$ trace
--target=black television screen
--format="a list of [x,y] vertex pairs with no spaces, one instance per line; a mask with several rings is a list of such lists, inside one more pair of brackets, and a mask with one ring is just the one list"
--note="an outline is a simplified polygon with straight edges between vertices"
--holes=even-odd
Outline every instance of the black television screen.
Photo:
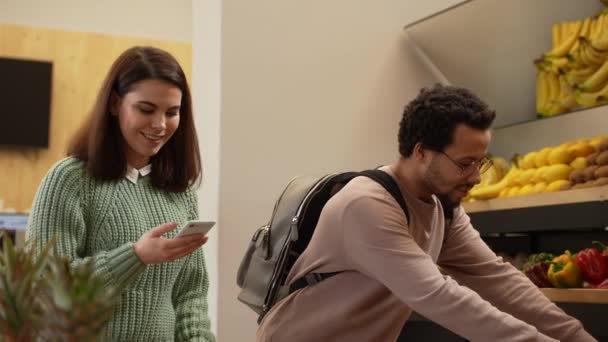
[[37,147],[48,147],[49,139],[50,106],[51,94],[52,62],[38,61],[1,57],[0,62],[0,111],[2,120],[0,126],[0,145],[26,146]]

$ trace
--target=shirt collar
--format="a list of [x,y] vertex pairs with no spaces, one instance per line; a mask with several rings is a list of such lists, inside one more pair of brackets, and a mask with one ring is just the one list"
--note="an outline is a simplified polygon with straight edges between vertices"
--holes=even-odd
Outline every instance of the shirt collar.
[[140,176],[143,177],[151,173],[151,164],[149,164],[139,169],[134,168],[129,165],[127,165],[127,169],[126,173],[125,178],[134,184],[137,184],[138,179]]

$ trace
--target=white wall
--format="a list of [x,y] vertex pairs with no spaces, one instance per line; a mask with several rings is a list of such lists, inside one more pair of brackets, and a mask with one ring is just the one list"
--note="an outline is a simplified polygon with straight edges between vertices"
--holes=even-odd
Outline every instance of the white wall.
[[224,0],[222,12],[222,80],[220,165],[219,248],[219,341],[253,341],[257,327],[255,314],[237,300],[236,271],[253,230],[268,220],[275,200],[290,177],[300,174],[363,169],[389,162],[398,155],[396,140],[398,124],[404,104],[416,95],[420,86],[431,84],[436,81],[415,56],[402,31],[404,25],[418,18],[459,2],[446,0],[429,2],[413,0],[355,1]]
[[103,1],[83,0],[0,0],[0,23],[70,30],[85,32],[92,32],[149,38],[154,39],[190,42],[192,34],[192,0],[174,0],[170,1],[158,0],[107,0]]
[[209,235],[210,239],[205,246],[206,263],[210,282],[210,287],[208,295],[209,312],[213,331],[217,333],[218,315],[218,240],[218,233],[222,228],[222,222],[218,219],[219,213],[220,159],[220,143],[221,59],[221,0],[206,0],[204,1],[193,1],[193,40],[192,44],[193,62],[193,84],[192,88],[194,112],[198,114],[196,120],[197,131],[203,159],[203,183],[199,191],[199,206],[201,218],[213,220],[218,222]]

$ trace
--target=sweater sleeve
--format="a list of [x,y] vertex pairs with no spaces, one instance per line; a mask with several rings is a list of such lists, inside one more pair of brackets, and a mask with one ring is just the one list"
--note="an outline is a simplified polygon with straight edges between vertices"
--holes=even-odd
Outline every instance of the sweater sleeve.
[[484,243],[479,234],[470,223],[470,219],[461,206],[457,211],[451,226],[447,229],[445,241],[438,262],[444,271],[466,286],[474,290],[500,310],[507,312],[518,318],[535,326],[543,333],[561,341],[596,341],[593,337],[586,332],[579,321],[571,317],[544,296],[538,288],[528,280],[526,276],[509,263],[503,261]]
[[[210,329],[210,320],[208,314],[208,308],[207,297],[209,285],[209,281],[205,264],[203,249],[199,248],[194,252],[186,257],[186,262],[183,266],[177,278],[173,291],[172,298],[176,313],[176,318],[175,341],[197,341],[214,342],[215,338]],[[198,207],[196,194],[193,190],[188,192],[188,203],[190,216],[190,220],[198,218]]]
[[382,200],[370,197],[360,197],[350,202],[343,210],[343,223],[346,257],[353,269],[385,285],[391,292],[412,309],[461,336],[471,341],[557,341],[541,333],[533,326],[497,309],[471,290],[442,275],[433,261],[416,243],[413,237],[408,231],[404,216],[398,206],[385,204]]
[[28,241],[37,252],[41,251],[48,241],[55,239],[54,249],[57,254],[68,257],[71,261],[72,266],[76,267],[81,264],[91,262],[95,269],[95,273],[103,279],[106,286],[118,289],[123,289],[129,284],[145,269],[145,265],[141,262],[134,252],[132,243],[127,243],[112,250],[105,251],[89,256],[84,253],[88,230],[85,220],[82,200],[83,192],[82,181],[85,176],[81,164],[71,159],[66,159],[56,164],[47,174],[38,188],[32,208],[28,226]]

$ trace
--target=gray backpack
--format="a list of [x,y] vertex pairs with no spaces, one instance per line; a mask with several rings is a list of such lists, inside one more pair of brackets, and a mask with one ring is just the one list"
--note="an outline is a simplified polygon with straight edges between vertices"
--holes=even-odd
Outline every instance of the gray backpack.
[[313,273],[296,280],[291,284],[286,284],[285,281],[294,263],[310,242],[323,207],[328,200],[348,182],[358,176],[366,176],[381,184],[399,203],[407,218],[408,214],[403,197],[397,184],[391,176],[378,169],[359,172],[350,172],[326,175],[321,177],[306,176],[296,177],[290,181],[276,203],[269,223],[261,227],[255,231],[240,265],[237,276],[237,283],[241,290],[237,298],[259,314],[258,324],[273,305],[291,293],[299,289],[316,283],[339,273]]

